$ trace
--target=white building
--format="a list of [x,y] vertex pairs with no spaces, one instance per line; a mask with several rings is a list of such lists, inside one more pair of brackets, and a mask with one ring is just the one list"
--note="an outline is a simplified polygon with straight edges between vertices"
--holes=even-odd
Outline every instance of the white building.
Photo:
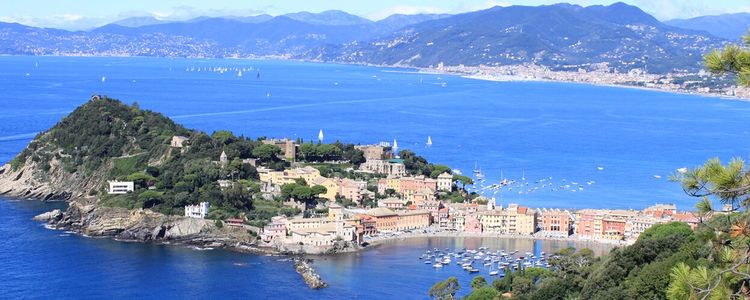
[[189,139],[188,137],[182,136],[173,136],[171,141],[170,144],[171,147],[180,148],[182,148]]
[[108,194],[124,194],[135,191],[134,190],[134,182],[130,181],[108,181],[109,185]]
[[209,210],[209,203],[207,202],[202,202],[197,205],[189,205],[185,206],[185,216],[187,217],[204,219],[207,214]]
[[446,172],[441,174],[437,177],[437,189],[439,190],[446,191],[450,191],[452,190],[453,180],[453,176],[450,174]]

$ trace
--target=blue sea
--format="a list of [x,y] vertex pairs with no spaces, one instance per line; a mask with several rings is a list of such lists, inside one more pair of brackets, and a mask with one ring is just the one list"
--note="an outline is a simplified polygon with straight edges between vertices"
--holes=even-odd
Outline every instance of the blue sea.
[[[478,167],[488,178],[477,189],[505,178],[527,181],[530,185],[487,195],[496,197],[499,205],[518,203],[532,207],[591,208],[642,208],[655,203],[676,203],[680,209],[691,209],[697,200],[685,196],[678,184],[666,180],[677,168],[697,166],[710,157],[747,157],[750,146],[750,102],[633,89],[546,82],[491,82],[439,74],[423,74],[412,70],[281,61],[142,58],[0,57],[0,162],[10,161],[37,133],[46,130],[95,94],[103,94],[165,114],[183,125],[208,132],[227,128],[238,135],[315,139],[322,128],[326,142],[341,141],[365,144],[397,140],[401,149],[411,149],[435,163],[446,164],[469,175]],[[83,290],[93,298],[233,297],[268,298],[282,295],[286,298],[383,298],[391,294],[420,299],[435,281],[446,278],[447,271],[424,268],[415,258],[432,245],[494,244],[498,247],[517,247],[522,251],[565,246],[548,242],[508,245],[519,241],[434,239],[398,241],[364,253],[317,260],[316,265],[331,287],[323,291],[309,292],[287,261],[215,251],[203,252],[177,247],[131,244],[74,236],[44,229],[30,217],[57,204],[1,200],[0,209],[0,291],[10,291],[2,296],[76,297]],[[234,72],[209,72],[206,68],[244,68],[243,77]],[[430,148],[425,145],[428,135],[434,141]],[[468,275],[461,282],[468,287]]]
[[[333,256],[313,256],[314,266],[321,276],[330,286],[320,290],[310,290],[294,270],[292,262],[283,257],[242,254],[220,250],[200,251],[182,246],[120,242],[109,239],[84,237],[58,230],[47,229],[41,224],[30,219],[35,215],[56,208],[65,208],[65,203],[0,199],[0,299],[342,299],[427,299],[427,292],[434,283],[456,275],[463,287],[461,294],[468,294],[471,279],[475,274],[470,275],[454,264],[437,270],[417,258],[425,251],[432,248],[451,249],[489,247],[495,250],[500,249],[550,253],[569,246],[590,247],[600,254],[605,253],[609,247],[556,241],[541,241],[488,238],[415,238],[391,241],[367,251]],[[489,279],[488,269],[482,268],[481,274]]]

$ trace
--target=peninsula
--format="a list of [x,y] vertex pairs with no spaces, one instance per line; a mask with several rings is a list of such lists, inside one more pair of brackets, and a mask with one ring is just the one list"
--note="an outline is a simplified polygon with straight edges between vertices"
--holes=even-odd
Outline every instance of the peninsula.
[[[202,248],[226,248],[242,251],[291,254],[318,254],[355,251],[371,243],[390,238],[419,235],[482,236],[568,239],[613,243],[633,243],[643,231],[656,224],[678,221],[696,226],[700,220],[690,212],[678,212],[675,205],[657,205],[641,210],[568,210],[527,207],[512,203],[502,207],[468,187],[484,179],[480,171],[471,178],[447,166],[434,164],[408,150],[399,151],[397,141],[368,145],[355,145],[338,142],[325,144],[322,129],[316,142],[298,140],[237,137],[225,130],[210,134],[184,128],[163,115],[105,97],[94,97],[46,132],[39,134],[16,158],[0,169],[0,195],[22,198],[69,201],[66,212],[54,211],[36,217],[54,226],[93,236],[105,236],[117,239],[185,244]],[[522,183],[504,179],[481,189],[502,190]]]

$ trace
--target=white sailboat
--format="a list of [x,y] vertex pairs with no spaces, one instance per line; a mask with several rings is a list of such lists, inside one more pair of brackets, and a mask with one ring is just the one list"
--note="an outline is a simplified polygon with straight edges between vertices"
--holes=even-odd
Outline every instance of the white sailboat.
[[427,147],[433,146],[431,145],[433,144],[430,136],[429,135],[426,143]]
[[106,81],[106,77],[104,76],[102,76],[101,81],[101,82],[105,82]]
[[398,145],[396,139],[394,139],[393,142],[392,151],[394,154],[397,159],[398,157]]
[[239,70],[237,74],[238,77],[242,77],[242,70]]
[[320,143],[322,143],[324,138],[323,132],[321,128],[318,135],[318,139]]

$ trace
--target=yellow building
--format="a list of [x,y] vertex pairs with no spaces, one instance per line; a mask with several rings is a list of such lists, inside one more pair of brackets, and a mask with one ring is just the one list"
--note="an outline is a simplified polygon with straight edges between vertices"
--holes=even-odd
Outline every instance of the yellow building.
[[529,235],[536,232],[537,222],[537,214],[536,210],[514,204],[510,204],[506,209],[501,209],[488,210],[480,215],[480,221],[485,232],[490,232],[502,234],[520,234]]
[[309,186],[320,185],[326,187],[326,193],[319,196],[327,199],[330,201],[335,201],[335,197],[339,192],[339,186],[337,181],[324,177],[320,176],[315,179],[311,181],[307,181]]

